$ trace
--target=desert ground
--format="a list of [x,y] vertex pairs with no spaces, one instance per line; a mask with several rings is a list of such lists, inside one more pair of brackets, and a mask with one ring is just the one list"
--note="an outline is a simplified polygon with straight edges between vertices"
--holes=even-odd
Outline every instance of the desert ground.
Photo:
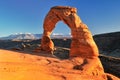
[[[73,69],[74,63],[78,63],[79,57],[77,61],[77,59],[60,59],[63,58],[62,55],[61,58],[60,58],[54,55],[43,53],[45,52],[41,53],[29,52],[31,53],[20,51],[15,51],[5,50],[1,49],[0,52],[0,79],[3,80],[57,80],[88,80],[89,77],[92,80],[101,80],[100,78],[95,76],[87,75],[83,73],[82,74],[80,70],[77,70]],[[113,76],[109,78],[112,80],[119,80],[119,79],[112,75]],[[111,75],[110,73],[109,76]]]
[[[57,44],[56,49],[54,53],[54,55],[43,52],[34,52],[34,49],[39,46],[40,42],[39,40],[35,41],[31,41],[29,42],[21,41],[23,42],[10,41],[3,43],[6,45],[5,47],[0,49],[0,80],[57,80],[88,80],[88,78],[92,80],[101,80],[100,77],[91,75],[86,75],[86,73],[83,73],[79,70],[72,68],[77,64],[75,63],[79,63],[80,59],[78,58],[73,59],[69,58],[69,52],[70,48],[69,48],[71,40],[53,40],[56,46]],[[102,54],[101,53],[99,57],[102,63],[108,79],[106,80],[119,80],[119,78],[116,78],[119,77],[120,77],[119,69],[120,65],[120,59],[118,58],[107,56],[106,56]],[[24,47],[23,44],[20,43],[24,43]],[[61,46],[59,47],[57,47],[57,46]],[[116,75],[114,76],[112,75]],[[11,44],[13,45],[10,45]]]

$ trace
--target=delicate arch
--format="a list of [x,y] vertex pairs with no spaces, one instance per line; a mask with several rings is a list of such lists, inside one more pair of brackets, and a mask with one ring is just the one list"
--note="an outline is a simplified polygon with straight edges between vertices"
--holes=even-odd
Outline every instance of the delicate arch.
[[66,24],[67,24],[70,29],[71,29],[72,41],[71,45],[70,56],[85,56],[89,57],[94,56],[98,56],[98,49],[94,41],[90,32],[85,24],[83,24],[81,20],[77,14],[77,9],[73,7],[72,7],[54,6],[56,7],[52,7],[46,16],[44,22],[43,26],[44,30],[42,39],[41,44],[41,50],[48,51],[46,52],[51,52],[51,54],[54,50],[54,44],[50,38],[50,36],[52,32],[55,27],[56,23],[61,20]]

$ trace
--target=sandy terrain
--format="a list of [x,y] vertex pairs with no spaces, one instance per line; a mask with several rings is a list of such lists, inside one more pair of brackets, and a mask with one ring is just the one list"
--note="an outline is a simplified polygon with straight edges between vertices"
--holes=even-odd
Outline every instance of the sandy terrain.
[[84,75],[81,71],[73,69],[74,64],[74,60],[72,60],[72,61],[68,59],[64,60],[61,60],[49,54],[37,53],[28,53],[12,51],[4,50],[0,50],[0,80],[89,80],[87,79],[94,80],[103,80],[98,76],[89,75]]
[[41,77],[41,80],[56,80],[57,76],[55,77],[54,75],[54,77],[51,75],[46,73],[50,73],[49,72],[46,68],[47,67],[43,67],[50,63],[48,59],[47,61],[47,57],[46,59],[42,59],[45,57],[36,56],[22,53],[18,52],[8,51],[4,50],[0,50],[0,80],[40,80]]

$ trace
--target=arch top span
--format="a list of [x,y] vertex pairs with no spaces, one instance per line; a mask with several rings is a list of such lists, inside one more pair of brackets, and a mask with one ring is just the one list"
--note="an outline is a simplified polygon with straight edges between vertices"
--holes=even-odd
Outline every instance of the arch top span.
[[54,50],[54,44],[50,38],[50,36],[52,32],[55,27],[56,23],[61,20],[66,24],[68,25],[68,26],[71,30],[72,39],[70,52],[70,56],[88,56],[86,57],[94,56],[98,56],[98,49],[92,37],[91,33],[88,28],[87,25],[86,25],[82,22],[80,18],[77,14],[77,9],[73,7],[65,6],[54,6],[56,7],[52,7],[46,16],[44,22],[43,26],[44,30],[42,39],[41,44],[41,50],[48,51],[46,52],[51,52],[51,54]]
[[77,9],[75,7],[65,6],[55,6],[50,9],[57,9],[61,10],[59,9],[64,10],[70,10],[72,12],[77,13]]
[[44,27],[44,34],[46,35],[50,35],[52,31],[55,27],[55,26],[58,21],[62,21],[66,24],[67,24],[69,28],[71,28],[72,31],[74,27],[75,28],[79,27],[79,24],[82,22],[80,18],[77,14],[77,9],[73,7],[65,6],[54,6],[56,7],[52,7],[46,16],[44,20],[43,29]]

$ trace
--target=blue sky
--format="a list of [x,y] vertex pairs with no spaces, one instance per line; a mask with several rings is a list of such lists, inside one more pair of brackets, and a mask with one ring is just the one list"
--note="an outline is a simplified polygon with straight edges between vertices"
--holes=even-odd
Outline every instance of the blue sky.
[[[78,14],[84,23],[87,24],[92,34],[98,34],[102,33],[111,32],[120,31],[120,0],[0,0],[0,36],[6,36],[10,34],[19,33],[42,33],[43,31],[43,22],[46,15],[50,9],[51,7],[59,5],[64,6],[72,6],[77,8],[78,12]],[[70,33],[70,30],[67,25],[61,21],[56,24],[56,27],[53,33],[61,33],[66,34]]]

